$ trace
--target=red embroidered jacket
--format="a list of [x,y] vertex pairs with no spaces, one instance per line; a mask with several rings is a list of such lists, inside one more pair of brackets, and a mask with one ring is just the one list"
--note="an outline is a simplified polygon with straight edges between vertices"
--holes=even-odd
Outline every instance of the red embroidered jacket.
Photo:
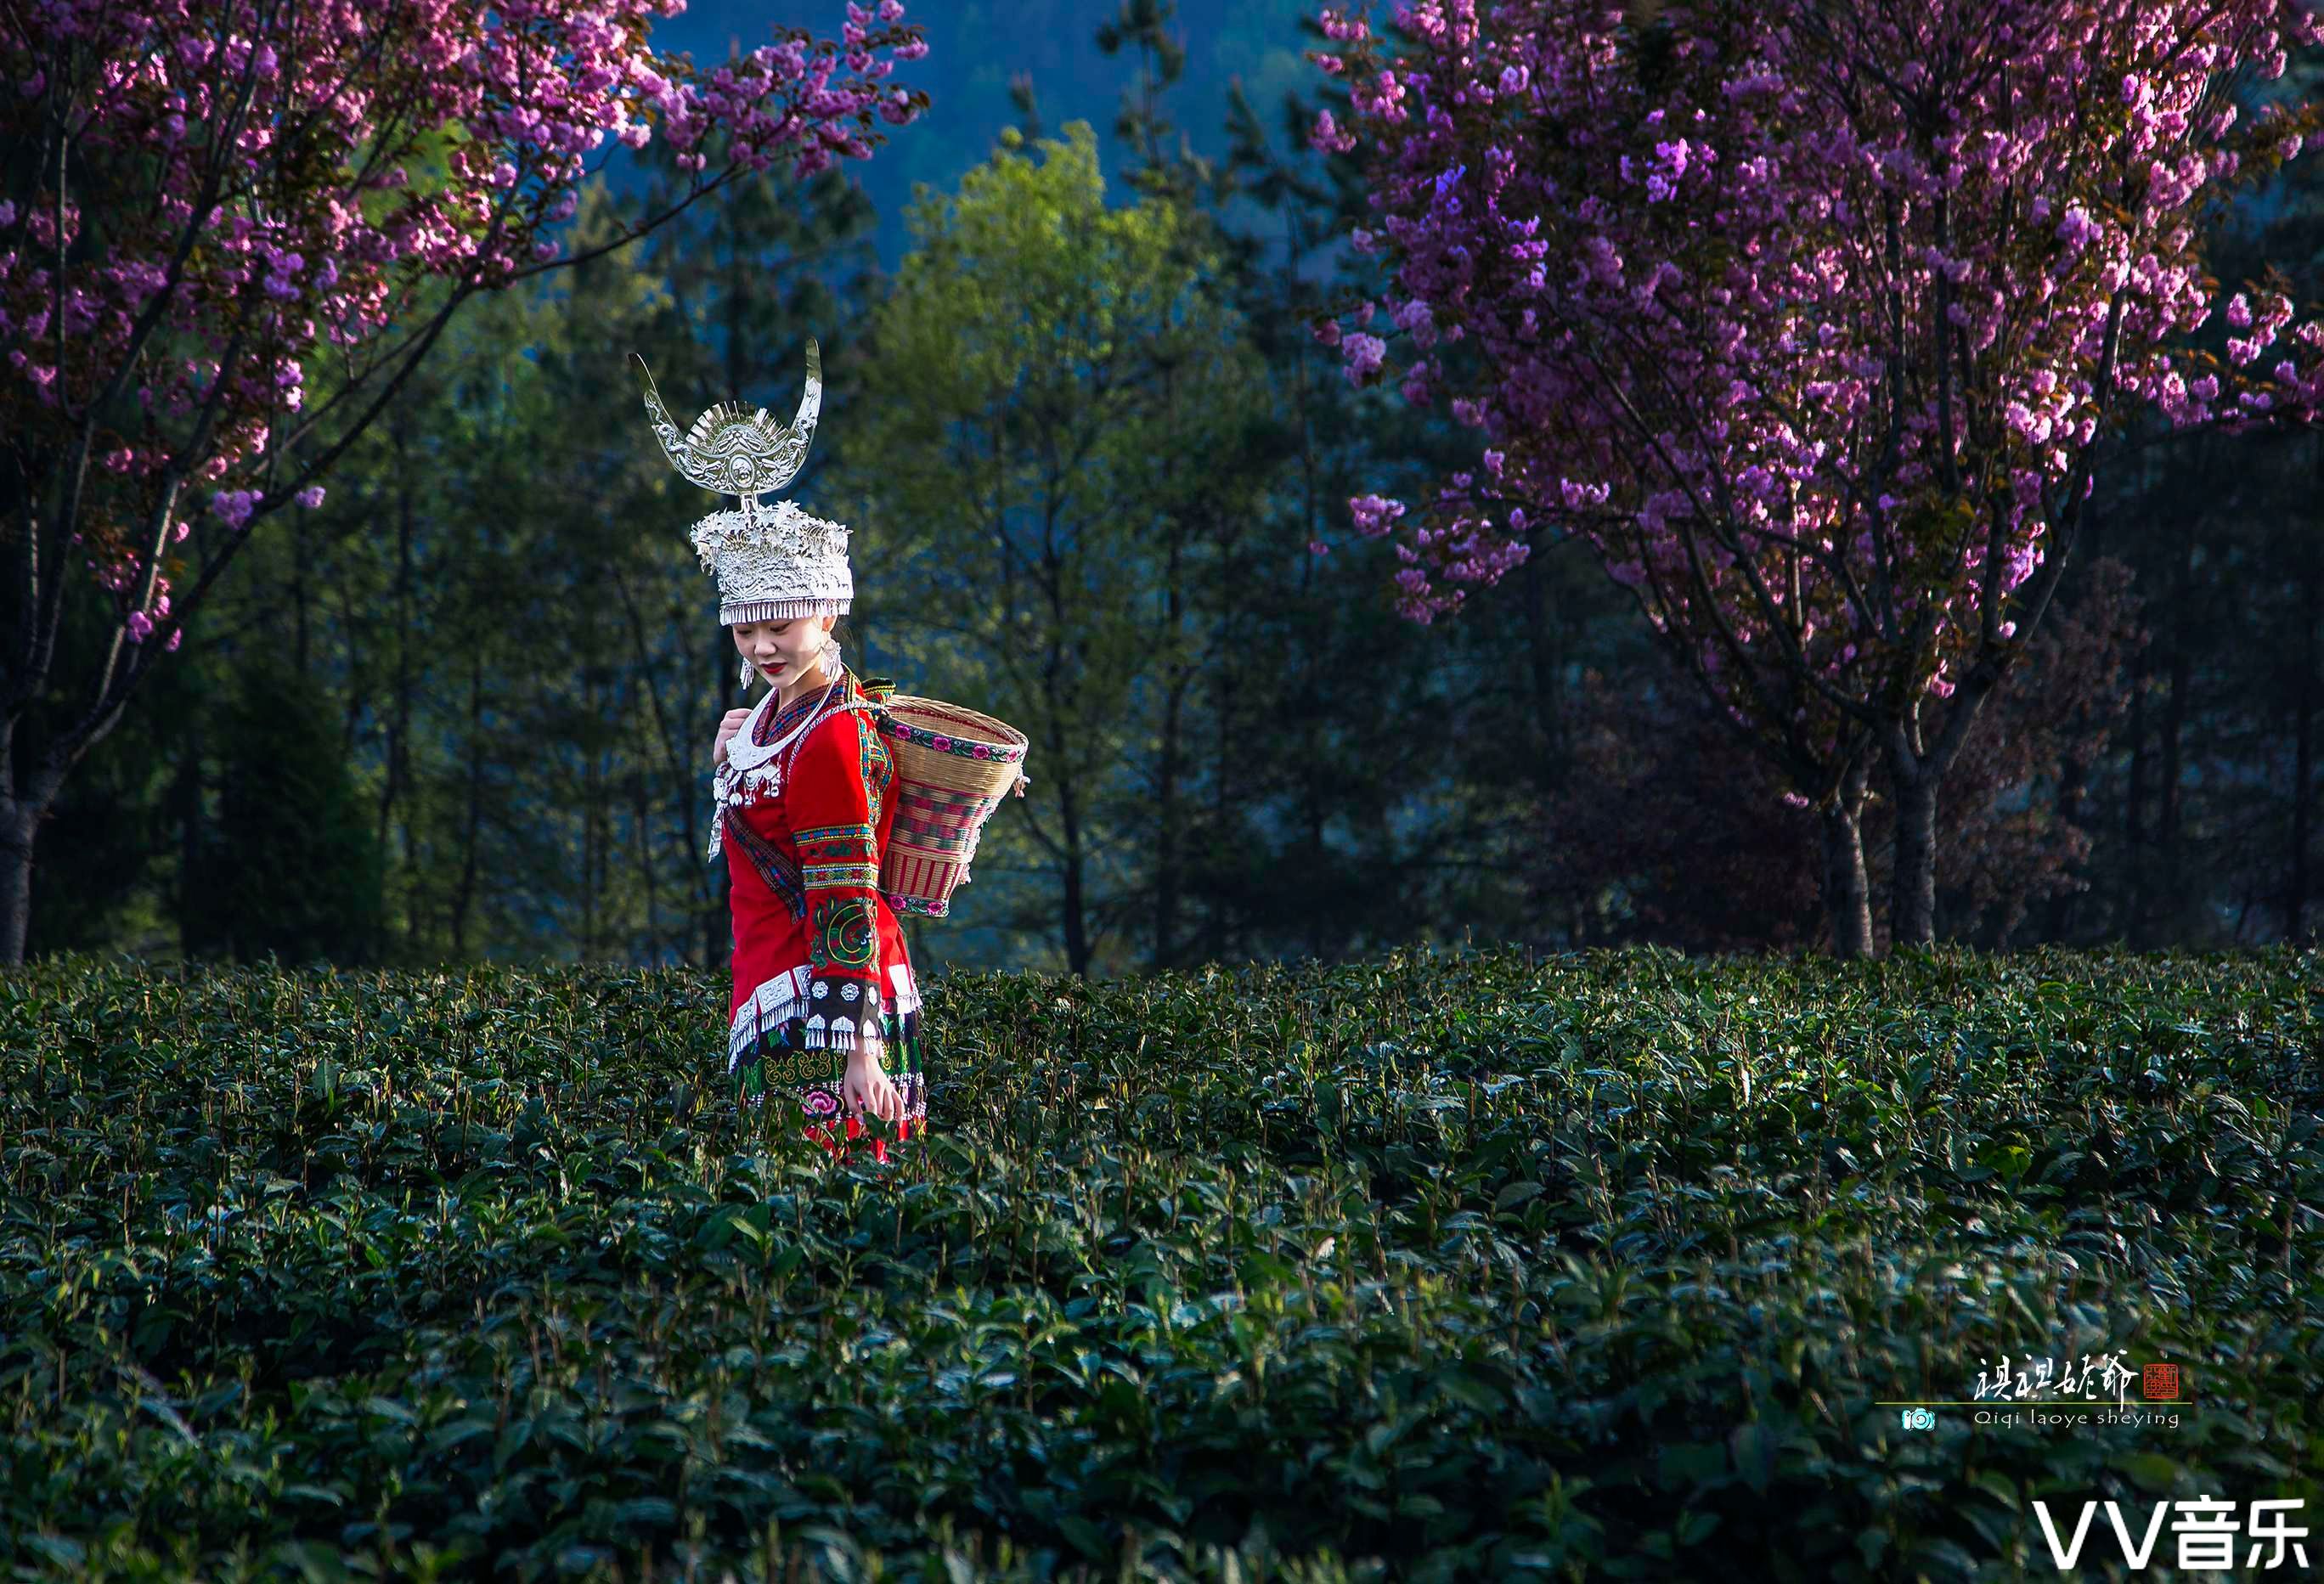
[[920,1002],[900,925],[878,888],[880,858],[894,817],[892,759],[877,731],[877,706],[893,693],[892,684],[846,676],[831,690],[818,690],[779,714],[768,710],[747,730],[762,749],[819,711],[831,711],[770,764],[776,776],[745,776],[741,801],[724,811],[723,843],[733,885],[733,953],[729,1038],[736,1049],[796,1018],[803,1048],[851,1051],[868,1040],[877,1050],[889,1035],[916,1021]]

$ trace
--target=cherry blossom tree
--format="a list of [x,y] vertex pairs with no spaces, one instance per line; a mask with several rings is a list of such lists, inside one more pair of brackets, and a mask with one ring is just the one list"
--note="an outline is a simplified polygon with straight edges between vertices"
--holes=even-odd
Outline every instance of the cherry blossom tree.
[[257,523],[287,503],[318,502],[327,468],[382,412],[466,300],[576,260],[558,239],[582,186],[615,150],[668,138],[690,183],[661,213],[639,213],[606,247],[649,231],[739,175],[783,165],[800,178],[860,158],[927,105],[887,78],[927,47],[896,0],[851,6],[840,41],[778,28],[774,41],[708,69],[653,50],[649,31],[684,0],[24,0],[0,9],[0,543],[8,550],[0,654],[0,962],[22,960],[37,826],[67,777],[182,632]]
[[1362,17],[1326,11],[1318,66],[1348,84],[1344,115],[1318,117],[1317,146],[1365,152],[1378,219],[1352,239],[1390,266],[1384,298],[1315,327],[1360,385],[1394,377],[1413,403],[1443,402],[1479,433],[1479,460],[1411,502],[1368,495],[1351,502],[1358,530],[1395,540],[1402,610],[1419,622],[1450,612],[1553,537],[1583,539],[1683,666],[1822,820],[1825,907],[1837,951],[1860,954],[1872,942],[1859,815],[1881,760],[1896,803],[1893,939],[1912,945],[1932,939],[1937,789],[1976,719],[2049,610],[2106,458],[2160,433],[2312,419],[2324,395],[2324,333],[2275,289],[2222,291],[2206,272],[2201,241],[2216,208],[2295,157],[2318,124],[2315,107],[2271,99],[2289,51],[2319,38],[2309,0],[1720,0],[1633,15],[1601,0],[1415,0],[1381,38]]

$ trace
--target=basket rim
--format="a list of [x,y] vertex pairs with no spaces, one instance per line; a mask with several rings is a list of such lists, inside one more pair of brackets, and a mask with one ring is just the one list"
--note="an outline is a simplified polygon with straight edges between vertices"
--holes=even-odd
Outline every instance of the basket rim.
[[922,695],[896,695],[890,697],[882,706],[885,714],[904,714],[930,712],[954,717],[963,717],[1004,732],[1012,732],[1016,729],[993,716],[967,705]]
[[[1000,720],[970,708],[932,700],[891,700],[881,714],[879,728],[882,735],[934,752],[990,762],[1012,763],[1025,756],[1030,743],[1025,733]],[[912,705],[930,706],[924,714]],[[938,747],[935,739],[944,739],[945,746]]]

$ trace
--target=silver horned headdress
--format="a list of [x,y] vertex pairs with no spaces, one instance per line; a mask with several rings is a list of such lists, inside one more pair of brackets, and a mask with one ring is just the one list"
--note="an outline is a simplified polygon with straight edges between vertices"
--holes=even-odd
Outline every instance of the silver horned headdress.
[[721,624],[846,613],[853,591],[847,557],[849,530],[810,515],[788,500],[761,507],[757,496],[788,486],[802,465],[817,422],[822,390],[819,349],[812,336],[807,342],[807,385],[798,413],[788,427],[773,420],[763,407],[752,412],[741,403],[722,403],[706,410],[683,436],[660,400],[645,363],[645,408],[657,437],[674,467],[688,481],[705,489],[739,497],[742,509],[715,511],[696,523],[690,537],[705,568],[715,573],[721,594]]

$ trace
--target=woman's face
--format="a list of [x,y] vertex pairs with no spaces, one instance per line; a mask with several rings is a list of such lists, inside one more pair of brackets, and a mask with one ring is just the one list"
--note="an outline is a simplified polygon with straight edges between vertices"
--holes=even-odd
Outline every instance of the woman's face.
[[736,623],[730,628],[738,653],[752,662],[760,676],[780,689],[807,674],[826,644],[835,619],[827,615],[813,618]]

